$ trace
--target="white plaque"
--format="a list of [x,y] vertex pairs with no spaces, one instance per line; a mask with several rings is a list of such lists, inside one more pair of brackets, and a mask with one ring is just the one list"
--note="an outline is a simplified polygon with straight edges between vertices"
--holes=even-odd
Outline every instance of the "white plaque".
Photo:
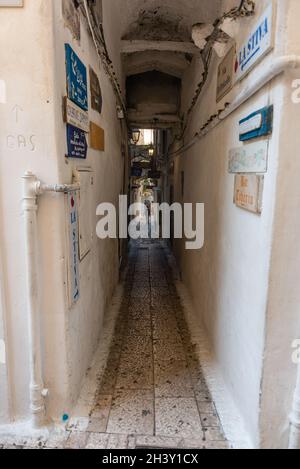
[[265,11],[240,48],[237,55],[236,68],[236,81],[240,80],[267,54],[273,49],[274,45],[275,18],[273,1],[271,1],[270,5]]
[[82,109],[67,98],[65,100],[65,118],[67,123],[72,125],[87,133],[90,131],[89,119],[88,112],[83,110]]

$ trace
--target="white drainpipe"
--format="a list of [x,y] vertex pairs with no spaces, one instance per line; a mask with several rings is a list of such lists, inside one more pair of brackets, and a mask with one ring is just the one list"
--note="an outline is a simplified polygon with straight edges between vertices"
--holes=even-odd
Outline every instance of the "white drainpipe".
[[27,303],[29,346],[30,382],[30,412],[32,420],[32,425],[35,430],[46,425],[45,399],[48,394],[48,390],[44,388],[42,368],[41,347],[41,315],[38,266],[37,220],[38,200],[38,196],[46,192],[58,192],[65,193],[74,190],[79,190],[79,185],[44,185],[30,172],[26,172],[23,178],[23,206],[25,226],[25,249],[27,276]]

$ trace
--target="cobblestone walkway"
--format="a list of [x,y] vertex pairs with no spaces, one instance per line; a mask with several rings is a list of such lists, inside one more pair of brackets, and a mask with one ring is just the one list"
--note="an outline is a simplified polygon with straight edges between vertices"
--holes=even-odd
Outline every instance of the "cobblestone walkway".
[[68,430],[63,436],[40,444],[46,447],[79,448],[121,448],[194,448],[223,449],[228,447],[223,435],[220,422],[193,349],[181,306],[174,284],[163,246],[159,242],[153,243],[142,242],[132,247],[126,279],[125,292],[105,372],[99,379],[97,394],[91,397],[88,414],[71,420]]

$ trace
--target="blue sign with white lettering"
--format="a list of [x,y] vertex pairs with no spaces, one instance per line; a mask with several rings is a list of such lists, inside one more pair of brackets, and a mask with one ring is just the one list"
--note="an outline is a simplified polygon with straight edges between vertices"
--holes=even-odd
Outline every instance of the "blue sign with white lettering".
[[85,132],[73,126],[68,124],[67,127],[67,142],[68,152],[67,157],[72,158],[87,159],[87,153],[88,147]]
[[240,128],[240,141],[246,141],[263,136],[270,135],[273,130],[273,104],[257,111],[251,114],[239,122]]
[[275,23],[274,18],[273,3],[271,3],[259,20],[247,38],[247,39],[242,45],[238,52],[235,69],[236,73],[236,80],[240,80],[244,75],[252,69],[254,65],[260,61],[263,57],[272,50],[274,43],[274,25]]
[[85,111],[88,110],[88,97],[87,74],[87,70],[85,66],[70,46],[69,44],[65,44],[66,60],[67,84],[67,90],[69,99],[72,101]]

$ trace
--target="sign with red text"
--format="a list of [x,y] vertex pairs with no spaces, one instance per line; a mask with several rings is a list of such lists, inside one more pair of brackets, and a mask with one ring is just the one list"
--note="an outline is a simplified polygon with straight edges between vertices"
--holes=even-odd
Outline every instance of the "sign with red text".
[[264,182],[264,176],[255,175],[251,174],[240,174],[235,176],[234,202],[237,207],[241,208],[254,213],[260,214],[262,211],[262,201]]

